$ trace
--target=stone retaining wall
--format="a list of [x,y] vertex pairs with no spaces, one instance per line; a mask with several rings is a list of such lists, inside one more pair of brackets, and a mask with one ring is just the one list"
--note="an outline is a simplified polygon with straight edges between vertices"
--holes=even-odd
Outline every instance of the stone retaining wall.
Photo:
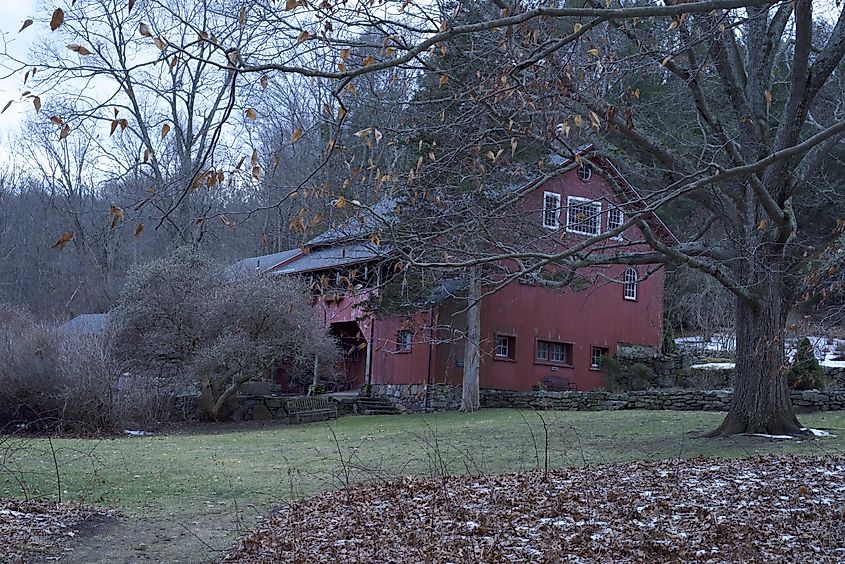
[[[287,420],[287,415],[284,408],[284,401],[298,396],[260,395],[238,395],[238,405],[232,418],[236,421],[269,420]],[[198,395],[181,395],[176,397],[173,412],[173,419],[180,421],[197,421]],[[355,397],[330,397],[329,400],[336,403],[338,415],[347,415],[355,412]]]
[[[532,392],[521,392],[502,390],[481,390],[481,407],[496,408],[516,408],[546,410],[570,410],[587,411],[639,409],[693,411],[727,411],[732,397],[732,390],[657,389],[651,390],[614,393],[602,391],[584,392],[573,391],[559,392],[536,391]],[[426,409],[456,409],[460,408],[461,386],[434,385],[430,387],[428,399],[426,396],[426,386],[420,385],[373,385],[372,395],[385,397],[411,411],[420,411]],[[797,411],[814,411],[845,410],[845,389],[833,389],[822,391],[791,391],[792,402]]]
[[826,374],[834,383],[834,388],[845,389],[845,367],[824,367]]
[[371,395],[375,397],[385,397],[392,402],[403,406],[410,411],[420,411],[429,409],[442,410],[459,409],[461,404],[462,387],[442,384],[435,384],[428,386],[421,384],[372,384],[370,388]]

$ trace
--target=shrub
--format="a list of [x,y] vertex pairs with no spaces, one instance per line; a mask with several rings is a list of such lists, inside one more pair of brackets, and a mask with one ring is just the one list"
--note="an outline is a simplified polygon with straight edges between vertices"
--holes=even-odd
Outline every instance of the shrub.
[[799,341],[793,362],[786,375],[788,384],[792,389],[799,390],[822,389],[826,386],[826,376],[824,370],[817,361],[811,344],[808,338],[804,337]]
[[653,370],[647,365],[643,363],[636,363],[632,365],[627,365],[612,357],[605,355],[600,362],[600,369],[604,372],[608,390],[615,392],[642,390],[657,386],[657,376]]
[[200,391],[199,416],[208,420],[224,420],[233,413],[237,393],[245,383],[261,377],[280,361],[290,382],[304,386],[313,381],[315,362],[318,368],[318,381],[332,378],[338,355],[337,344],[311,310],[309,293],[301,281],[290,277],[273,277],[251,272],[235,272],[222,269],[207,258],[183,248],[172,255],[133,269],[128,276],[126,286],[108,321],[115,334],[115,350],[118,357],[126,361],[135,374],[159,377],[163,374],[173,382],[175,387],[189,385]]
[[108,345],[104,335],[69,335],[49,326],[40,325],[30,322],[11,330],[6,324],[0,332],[0,424],[4,427],[22,425],[31,430],[90,432],[112,428],[117,420],[113,391],[119,372],[108,351]]

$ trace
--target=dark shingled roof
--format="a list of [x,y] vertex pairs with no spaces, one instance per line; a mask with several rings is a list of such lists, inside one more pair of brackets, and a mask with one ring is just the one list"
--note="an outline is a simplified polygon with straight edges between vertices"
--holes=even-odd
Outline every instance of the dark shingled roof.
[[273,270],[273,273],[283,275],[326,269],[370,261],[379,258],[385,258],[392,249],[387,245],[379,246],[369,242],[323,248],[307,254],[283,266]]
[[232,274],[243,272],[255,272],[253,271],[267,272],[280,264],[297,256],[302,251],[299,249],[290,249],[282,252],[243,259],[233,264],[227,268],[227,271]]
[[349,218],[336,227],[330,229],[308,241],[304,246],[309,247],[323,246],[343,242],[349,242],[368,238],[377,231],[393,223],[396,219],[394,212],[397,204],[396,199],[386,198],[369,207],[360,207],[355,216]]

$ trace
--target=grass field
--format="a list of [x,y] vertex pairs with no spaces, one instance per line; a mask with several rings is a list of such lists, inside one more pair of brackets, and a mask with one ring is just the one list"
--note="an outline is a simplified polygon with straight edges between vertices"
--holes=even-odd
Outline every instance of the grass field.
[[[545,466],[547,457],[549,467],[570,466],[579,473],[585,465],[655,458],[733,457],[772,453],[817,454],[845,454],[845,412],[830,412],[801,416],[804,425],[833,430],[835,438],[776,441],[763,438],[701,439],[698,434],[719,424],[720,413],[624,411],[616,412],[535,412],[512,410],[484,410],[475,414],[445,413],[398,416],[345,417],[327,424],[189,428],[155,436],[92,440],[70,439],[6,439],[2,446],[2,496],[20,496],[22,486],[31,494],[52,495],[61,489],[63,499],[78,499],[115,508],[123,517],[77,543],[69,561],[208,561],[231,543],[235,535],[276,505],[323,490],[374,479],[387,479],[395,476],[510,472]],[[54,453],[61,485],[57,483]]]

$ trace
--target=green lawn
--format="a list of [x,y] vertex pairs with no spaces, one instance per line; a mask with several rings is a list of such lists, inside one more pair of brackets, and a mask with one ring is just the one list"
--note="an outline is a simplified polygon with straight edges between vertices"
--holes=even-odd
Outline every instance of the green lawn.
[[[511,410],[484,410],[475,414],[445,413],[398,416],[345,417],[333,422],[294,426],[195,429],[163,435],[98,440],[54,439],[51,446],[46,439],[6,439],[2,446],[2,496],[21,495],[21,483],[32,493],[54,495],[57,489],[53,452],[57,458],[63,499],[79,499],[116,508],[127,520],[101,535],[102,545],[94,553],[85,553],[85,560],[109,559],[116,544],[144,544],[130,559],[202,561],[215,555],[206,545],[220,549],[228,545],[239,527],[248,526],[274,506],[291,499],[369,479],[384,479],[404,475],[435,475],[445,473],[490,473],[526,470],[544,464],[547,451],[550,467],[573,466],[578,473],[584,465],[649,458],[742,456],[772,453],[816,454],[845,452],[845,411],[802,415],[804,425],[834,430],[835,438],[777,441],[762,438],[702,439],[698,434],[717,425],[721,416],[715,413],[626,411],[614,412],[535,412]],[[548,436],[548,450],[541,417],[545,419]]]

